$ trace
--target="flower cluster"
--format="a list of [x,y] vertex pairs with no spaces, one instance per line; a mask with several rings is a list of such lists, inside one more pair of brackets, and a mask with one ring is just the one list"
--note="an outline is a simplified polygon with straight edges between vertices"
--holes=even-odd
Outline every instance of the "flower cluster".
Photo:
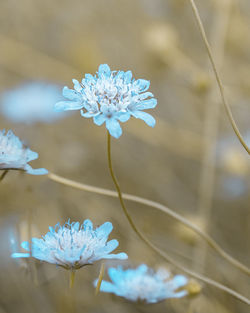
[[26,241],[21,243],[22,248],[28,251],[28,253],[13,253],[12,258],[26,258],[31,256],[39,260],[58,265],[68,269],[79,269],[85,265],[90,264],[101,259],[127,259],[126,253],[110,254],[120,244],[115,239],[107,242],[109,234],[110,234],[113,228],[112,223],[107,222],[94,230],[91,220],[86,219],[81,226],[79,222],[68,222],[61,226],[58,222],[53,229],[53,227],[49,227],[49,231],[42,239],[32,238],[32,245],[30,250],[29,242]]
[[7,170],[11,169],[18,170],[23,170],[30,174],[35,175],[41,175],[49,173],[46,169],[42,168],[38,169],[34,169],[27,163],[38,158],[38,153],[32,151],[22,143],[18,137],[14,135],[14,134],[10,129],[7,133],[3,129],[0,133],[0,170]]
[[54,111],[54,104],[60,97],[60,88],[56,85],[39,82],[35,82],[31,83],[27,83],[20,86],[11,90],[4,92],[0,97],[0,109],[2,114],[8,119],[14,122],[25,123],[31,124],[37,122],[49,123],[63,117],[64,115],[63,113],[59,113]]
[[[170,277],[170,273],[164,269],[160,269],[155,273],[144,264],[142,264],[136,269],[128,269],[124,271],[122,267],[114,268],[109,268],[108,273],[112,282],[102,281],[100,291],[112,293],[132,301],[144,301],[147,303],[155,303],[168,298],[181,298],[189,293],[185,290],[181,288],[188,284],[188,280],[185,276],[177,275],[172,278]],[[96,280],[93,284],[97,284]]]
[[132,78],[132,72],[130,71],[125,72],[121,71],[111,71],[107,64],[101,64],[96,75],[86,74],[81,83],[74,79],[73,78],[74,90],[64,87],[63,92],[64,97],[69,100],[58,102],[55,106],[55,110],[59,111],[70,110],[81,110],[81,116],[88,118],[93,118],[95,124],[100,126],[105,122],[109,132],[113,137],[118,138],[122,135],[122,130],[119,122],[127,122],[131,116],[144,120],[149,126],[154,127],[155,123],[155,119],[149,114],[142,111],[146,109],[152,109],[157,105],[157,101],[151,92],[146,92],[150,85],[149,81],[142,79],[136,80]]

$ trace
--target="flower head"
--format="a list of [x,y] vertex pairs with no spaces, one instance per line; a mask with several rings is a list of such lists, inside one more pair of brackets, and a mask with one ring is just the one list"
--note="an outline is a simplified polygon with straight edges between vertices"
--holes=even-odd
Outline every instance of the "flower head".
[[128,269],[124,271],[122,267],[114,268],[109,268],[108,273],[112,282],[102,281],[100,290],[104,292],[109,292],[125,298],[132,301],[144,301],[147,303],[155,303],[168,298],[181,298],[189,293],[185,290],[179,290],[180,288],[185,286],[188,282],[187,278],[181,275],[178,275],[171,278],[169,272],[164,269],[160,269],[155,273],[144,264],[142,264],[136,269]]
[[29,124],[37,122],[49,123],[63,117],[65,115],[54,111],[53,107],[55,102],[59,99],[60,95],[60,89],[57,85],[40,82],[34,82],[32,83],[27,83],[19,86],[11,90],[4,92],[0,97],[0,110],[5,117],[14,122],[25,123],[29,123]]
[[46,169],[42,168],[38,169],[34,169],[27,163],[38,158],[38,153],[32,151],[22,143],[18,137],[14,135],[14,134],[10,129],[6,134],[4,129],[0,133],[0,170],[7,170],[12,169],[19,170],[23,170],[30,174],[35,175],[41,175],[49,173]]
[[95,124],[99,126],[105,122],[109,133],[116,138],[120,137],[122,133],[122,130],[119,122],[127,122],[131,116],[144,120],[149,126],[154,127],[155,123],[155,119],[149,114],[142,110],[151,109],[157,105],[157,101],[151,92],[146,92],[150,85],[149,81],[142,79],[136,80],[132,78],[132,72],[130,71],[125,72],[121,71],[111,71],[107,64],[101,64],[96,75],[86,74],[80,84],[77,80],[73,79],[74,86],[74,90],[64,87],[63,92],[64,97],[70,100],[58,102],[55,106],[55,109],[59,111],[70,110],[81,110],[81,116],[88,118],[93,118]]
[[[68,222],[61,226],[58,222],[53,229],[53,227],[49,227],[49,231],[42,239],[32,238],[32,257],[44,261],[61,266],[67,269],[78,269],[88,264],[91,264],[101,259],[127,259],[126,253],[110,254],[119,244],[116,239],[107,242],[108,237],[113,228],[112,223],[108,222],[93,230],[93,225],[91,221],[86,219],[81,226],[79,222]],[[29,253],[13,253],[12,258],[26,258],[31,256],[30,251],[29,242],[25,241],[20,245]]]

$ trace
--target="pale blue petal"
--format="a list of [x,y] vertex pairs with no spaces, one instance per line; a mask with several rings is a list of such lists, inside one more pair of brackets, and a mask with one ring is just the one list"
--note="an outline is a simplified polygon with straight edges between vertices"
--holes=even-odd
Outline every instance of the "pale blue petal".
[[136,112],[131,112],[132,115],[137,118],[142,119],[145,123],[146,121],[146,124],[152,127],[154,127],[156,122],[154,118],[149,114],[145,112],[141,111],[134,111]]
[[83,108],[84,106],[81,102],[73,101],[59,101],[61,102],[57,102],[54,107],[54,110],[58,112],[62,111],[73,110],[78,110]]
[[95,83],[96,79],[90,74],[85,74],[85,78],[88,82]]
[[15,253],[11,254],[11,257],[14,258],[26,258],[30,257],[30,254],[28,253]]
[[91,118],[95,116],[95,114],[89,112],[85,112],[82,110],[80,111],[81,115],[82,116],[86,118]]
[[135,83],[138,87],[140,92],[144,92],[145,91],[149,88],[150,84],[150,81],[142,79],[139,79],[135,81]]
[[79,230],[80,224],[79,222],[75,222],[77,223],[72,223],[72,228],[77,231]]
[[88,231],[92,231],[93,229],[93,223],[88,219],[87,219],[83,222],[84,228],[84,230]]
[[108,270],[108,274],[110,278],[115,284],[119,284],[119,282],[123,280],[124,276],[124,272],[122,268],[120,267],[116,268],[118,269],[114,268],[109,268]]
[[132,72],[130,71],[128,71],[124,73],[124,80],[126,84],[127,82],[127,84],[131,82],[132,76]]
[[74,89],[78,92],[79,92],[83,89],[81,85],[78,81],[79,80],[73,79],[72,80],[72,81],[74,85]]
[[25,241],[21,243],[21,247],[26,250],[29,251],[29,247],[30,243],[27,241]]
[[29,149],[25,150],[27,151],[27,162],[37,159],[39,155],[38,154],[37,152],[32,151]]
[[[115,293],[116,291],[116,286],[111,283],[106,281],[102,281],[100,288],[100,289],[102,292]],[[94,285],[96,288],[97,282],[98,280],[95,280]]]
[[97,115],[93,118],[95,124],[99,126],[103,124],[104,123],[106,119],[105,115],[101,114]]
[[47,170],[43,168],[38,169],[34,169],[28,164],[26,164],[24,168],[27,173],[33,175],[44,175],[48,174],[48,170]]
[[111,71],[108,65],[106,64],[101,64],[99,67],[99,68],[98,72],[99,76],[103,75],[107,77],[110,77],[111,73]]
[[107,120],[106,121],[106,127],[108,130],[110,134],[111,135],[116,138],[118,138],[122,135],[122,131],[121,127],[119,123],[116,119],[112,118]]
[[118,118],[119,121],[122,122],[127,122],[129,119],[131,115],[129,112],[125,112],[127,113],[122,113]]
[[177,289],[184,286],[188,283],[188,280],[185,276],[181,275],[176,275],[171,281],[171,285],[173,285],[175,290],[176,289]]
[[142,93],[138,95],[138,99],[142,101],[148,98],[150,98],[154,96],[151,92],[145,92],[143,93]]
[[118,259],[123,260],[128,259],[128,257],[126,253],[120,253],[116,254],[111,254],[105,255],[100,258],[104,259]]
[[136,269],[137,275],[141,275],[145,274],[148,270],[148,269],[147,265],[143,264],[142,264]]
[[107,243],[106,245],[98,250],[98,254],[109,253],[111,252],[118,247],[119,243],[116,239],[114,239],[108,242]]
[[98,237],[98,238],[107,237],[108,237],[112,230],[113,230],[113,226],[111,222],[105,222],[105,223],[100,226],[101,227],[96,228],[96,233]]
[[74,91],[76,90],[69,89],[66,85],[63,89],[63,92],[62,93],[64,97],[70,100],[78,102],[79,101],[81,101],[81,97],[78,92]]
[[157,100],[154,98],[146,100],[145,100],[139,103],[136,107],[136,108],[140,110],[149,109],[155,108],[157,104]]

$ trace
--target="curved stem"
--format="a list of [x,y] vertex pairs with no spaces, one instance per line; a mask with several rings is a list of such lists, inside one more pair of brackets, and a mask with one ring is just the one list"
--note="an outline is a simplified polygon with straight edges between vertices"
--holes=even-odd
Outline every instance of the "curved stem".
[[155,252],[158,254],[169,263],[173,265],[177,268],[189,275],[190,275],[206,283],[224,291],[230,294],[241,301],[249,305],[250,305],[250,300],[233,290],[211,279],[190,270],[175,262],[175,260],[169,257],[167,254],[157,247],[138,229],[129,213],[128,212],[124,202],[120,187],[118,182],[115,176],[112,165],[111,152],[111,137],[108,131],[107,134],[107,140],[108,160],[108,164],[111,176],[117,191],[119,200],[124,213],[128,220],[131,226],[135,232],[143,242]]
[[2,181],[7,174],[8,172],[8,170],[4,170],[0,177],[0,183]]
[[[219,246],[214,239],[204,232],[197,226],[188,221],[187,219],[164,205],[154,201],[130,194],[122,193],[123,199],[131,201],[155,208],[165,213],[181,223],[187,227],[191,229],[197,234],[203,238],[214,250],[230,263],[241,271],[250,276],[250,269],[234,258],[226,252]],[[101,188],[80,183],[57,175],[53,173],[49,173],[48,178],[52,180],[67,186],[81,190],[94,193],[108,196],[113,197],[118,197],[117,192],[107,189]]]
[[248,153],[249,154],[250,154],[250,150],[248,146],[244,140],[240,132],[234,119],[229,105],[226,99],[223,84],[216,66],[212,52],[209,44],[203,24],[201,20],[199,12],[195,3],[194,0],[189,0],[196,20],[203,40],[210,60],[215,76],[220,92],[222,101],[227,114],[231,124],[235,133],[242,145]]
[[96,287],[95,291],[95,295],[99,295],[98,294],[100,290],[101,284],[103,279],[105,268],[105,263],[102,263],[101,266],[98,278]]

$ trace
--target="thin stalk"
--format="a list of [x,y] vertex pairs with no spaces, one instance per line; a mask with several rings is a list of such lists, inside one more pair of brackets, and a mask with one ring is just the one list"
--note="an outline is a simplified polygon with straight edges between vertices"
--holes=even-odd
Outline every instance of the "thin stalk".
[[2,181],[9,171],[8,170],[4,170],[0,177],[0,183]]
[[70,271],[69,286],[70,289],[72,289],[74,285],[75,279],[75,270],[73,269],[71,270]]
[[175,262],[175,260],[171,258],[164,252],[153,244],[136,226],[125,205],[124,202],[119,184],[115,176],[113,169],[111,155],[111,137],[108,131],[107,134],[107,140],[108,160],[108,164],[111,176],[117,191],[119,200],[124,213],[130,225],[138,236],[145,244],[169,263],[173,265],[177,268],[185,273],[194,277],[206,283],[224,291],[230,294],[239,300],[249,305],[250,305],[250,299],[247,298],[233,290],[211,279],[190,270]]
[[[123,199],[131,201],[145,205],[159,210],[170,216],[192,230],[206,241],[217,253],[235,267],[244,273],[250,276],[250,269],[223,250],[217,242],[211,237],[194,224],[193,224],[184,217],[175,211],[160,203],[154,201],[130,194],[122,193]],[[107,196],[114,197],[118,197],[117,192],[111,190],[84,184],[62,177],[50,172],[47,177],[53,181],[54,181],[70,187],[85,191]]]
[[196,20],[203,40],[210,60],[212,67],[219,89],[221,96],[222,102],[226,111],[228,117],[235,133],[242,145],[244,147],[248,154],[250,154],[250,150],[248,146],[244,140],[240,132],[234,119],[232,114],[231,109],[226,99],[223,84],[218,70],[217,69],[211,49],[210,45],[208,41],[204,27],[200,17],[200,15],[194,0],[189,0]]
[[[215,154],[217,137],[219,128],[220,106],[216,97],[217,85],[213,84],[205,100],[204,140],[204,144],[202,162],[202,166],[200,178],[198,204],[197,212],[205,224],[205,229],[208,230],[211,218],[211,214],[213,198],[214,187],[216,158]],[[215,58],[217,62],[217,67],[222,68],[225,49],[225,43],[230,17],[232,0],[220,0],[217,5],[211,30],[210,41],[213,48]],[[202,272],[206,266],[207,254],[207,246],[198,242],[194,257],[194,268],[200,272]]]
[[100,272],[99,274],[97,283],[95,291],[95,295],[97,295],[99,293],[100,289],[104,274],[105,268],[105,263],[102,263],[101,265]]

